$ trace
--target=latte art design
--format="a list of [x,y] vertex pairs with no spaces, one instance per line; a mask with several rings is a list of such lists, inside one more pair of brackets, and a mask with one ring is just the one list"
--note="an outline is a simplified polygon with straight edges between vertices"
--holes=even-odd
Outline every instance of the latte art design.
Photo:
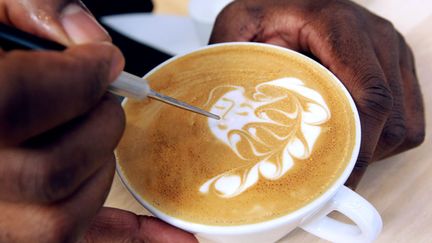
[[322,125],[330,119],[331,115],[327,105],[322,96],[310,87],[306,87],[303,81],[297,78],[287,77],[259,84],[252,91],[240,86],[219,86],[213,89],[210,95],[208,104],[212,105],[210,112],[219,115],[221,120],[208,119],[208,124],[213,135],[232,150],[245,164],[215,176],[203,183],[199,189],[201,193],[214,193],[221,197],[236,197],[257,183],[260,178],[268,180],[277,180],[287,173],[294,164],[296,159],[301,160],[309,158],[316,142],[322,130]]

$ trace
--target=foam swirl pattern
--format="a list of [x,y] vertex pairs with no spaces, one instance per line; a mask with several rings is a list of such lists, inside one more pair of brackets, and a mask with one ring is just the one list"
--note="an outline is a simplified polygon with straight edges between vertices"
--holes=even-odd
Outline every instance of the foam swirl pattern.
[[[310,87],[306,87],[302,80],[292,77],[286,77],[275,80],[258,84],[253,91],[247,90],[241,86],[230,86],[226,85],[215,87],[210,94],[208,103],[211,107],[210,112],[221,116],[221,120],[208,119],[208,125],[213,135],[221,142],[227,146],[244,162],[244,166],[232,169],[208,179],[199,189],[202,194],[212,193],[225,198],[236,197],[255,185],[260,179],[267,180],[277,180],[286,174],[294,165],[302,160],[309,158],[313,151],[314,146],[322,130],[321,126],[331,118],[331,114],[327,105],[322,96],[316,91]],[[281,109],[277,103],[289,103],[289,109]]]

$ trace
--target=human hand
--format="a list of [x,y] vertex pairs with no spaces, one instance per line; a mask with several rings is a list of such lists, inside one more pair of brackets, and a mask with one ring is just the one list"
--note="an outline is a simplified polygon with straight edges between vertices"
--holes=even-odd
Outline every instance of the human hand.
[[103,208],[92,223],[90,228],[80,242],[81,243],[89,243],[124,242],[137,242],[160,243],[196,243],[197,241],[193,235],[171,226],[153,217],[145,216],[138,216],[130,212],[118,209],[110,208]]
[[413,54],[403,37],[398,33],[390,22],[371,13],[353,2],[342,0],[236,0],[222,11],[216,21],[210,41],[212,43],[236,41],[247,41],[268,43],[286,47],[305,54],[320,62],[334,73],[344,84],[352,95],[359,111],[362,129],[362,143],[357,163],[347,183],[350,187],[355,188],[370,163],[402,152],[415,147],[423,142],[425,134],[425,120],[421,93],[415,70]]
[[[124,240],[148,239],[152,240],[183,239],[193,241],[193,236],[153,219],[141,217],[113,209],[109,210],[111,221],[106,220],[106,208],[94,218],[103,204],[111,185],[115,166],[113,152],[122,134],[124,126],[124,116],[123,111],[116,98],[105,93],[108,84],[115,79],[123,67],[124,61],[118,49],[107,43],[83,45],[72,47],[63,52],[30,52],[18,51],[0,54],[0,212],[0,242],[72,242],[78,239],[85,233],[87,241],[96,242],[105,242],[105,240],[96,241],[102,236],[123,237]],[[93,219],[93,225],[103,221],[103,227],[92,227],[86,232]]]
[[98,41],[109,41],[111,40],[108,34],[94,18],[81,1],[77,0],[0,0],[0,7],[3,12],[0,15],[0,22],[8,24],[25,31],[63,44],[67,46],[74,44],[80,44]]
[[[84,236],[83,241],[95,242],[145,240],[151,242],[180,240],[192,242],[196,240],[192,236],[153,218],[139,216],[121,210],[101,208],[111,185],[115,165],[113,153],[124,127],[124,113],[114,97],[105,93],[108,84],[115,79],[123,68],[124,60],[119,50],[108,43],[72,47],[64,52],[0,52],[0,212],[0,242],[72,242]],[[0,21],[40,36],[69,45],[105,41],[111,39],[78,1],[54,0],[0,0]]]
[[0,242],[68,242],[79,236],[102,205],[110,187],[115,165],[113,151],[122,134],[124,126],[124,114],[115,97],[105,94],[107,86],[122,70],[124,61],[119,50],[108,43],[72,47],[64,52],[30,52],[18,51],[0,54],[0,202]]

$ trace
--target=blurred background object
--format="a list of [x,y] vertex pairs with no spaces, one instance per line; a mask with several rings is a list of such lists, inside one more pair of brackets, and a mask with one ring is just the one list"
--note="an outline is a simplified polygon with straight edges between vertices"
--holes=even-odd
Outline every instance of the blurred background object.
[[[110,34],[113,40],[113,43],[121,49],[126,59],[125,71],[129,72],[138,76],[143,76],[154,67],[171,57],[171,55],[160,51],[134,40],[120,33],[104,23],[101,19],[104,16],[137,13],[151,13],[154,7],[152,1],[148,0],[103,0],[105,1],[97,0],[83,0],[84,3],[107,30]],[[142,28],[146,28],[144,25]]]
[[195,30],[201,44],[205,44],[208,43],[215,20],[220,11],[233,0],[190,0],[189,5],[188,13],[191,18],[195,28]]
[[[182,1],[178,1],[160,0],[153,2],[149,0],[108,0],[104,1],[92,0],[82,0],[95,16],[109,32],[114,42],[122,51],[126,58],[126,65],[125,70],[138,76],[142,76],[154,67],[174,55],[184,53],[200,47],[206,45],[209,39],[214,21],[218,14],[231,0],[190,0],[187,5]],[[154,9],[156,14],[151,13]]]

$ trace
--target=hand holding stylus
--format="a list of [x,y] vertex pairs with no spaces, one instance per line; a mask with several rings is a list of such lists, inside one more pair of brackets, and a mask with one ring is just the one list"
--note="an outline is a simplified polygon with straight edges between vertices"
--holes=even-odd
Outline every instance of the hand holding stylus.
[[[147,81],[139,77],[123,71],[118,75],[114,81],[109,84],[107,90],[112,93],[133,99],[142,100],[148,97],[177,107],[183,109],[215,119],[219,120],[220,117],[199,108],[165,95],[158,93],[151,89]],[[17,49],[42,51],[47,50],[53,50],[62,51],[66,49],[66,47],[53,41],[47,40],[0,23],[0,45],[2,49],[8,51]]]
[[106,92],[109,85],[120,75],[124,65],[124,58],[118,49],[108,42],[109,37],[84,8],[74,1],[58,0],[0,0],[0,22],[13,26],[22,30],[70,46],[66,51],[0,51],[0,212],[0,242],[73,242],[80,240],[92,242],[147,241],[175,240],[194,241],[192,236],[153,218],[139,216],[125,211],[102,207],[111,185],[115,166],[113,151],[123,132],[125,119],[122,108],[114,97]]

